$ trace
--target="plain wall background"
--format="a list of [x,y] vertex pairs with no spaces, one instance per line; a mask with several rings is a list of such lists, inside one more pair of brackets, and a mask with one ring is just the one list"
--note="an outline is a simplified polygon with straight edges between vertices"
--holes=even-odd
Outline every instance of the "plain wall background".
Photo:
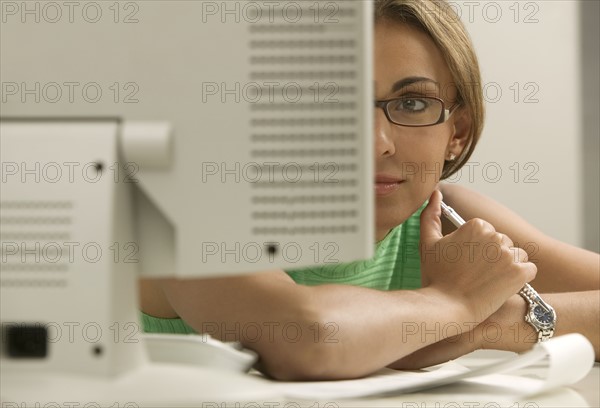
[[598,1],[565,1],[545,0],[539,1],[459,1],[449,3],[460,12],[475,45],[480,61],[486,98],[487,118],[482,138],[470,161],[471,165],[452,180],[490,196],[509,207],[548,235],[572,244],[598,251],[598,111]]
[[600,168],[600,99],[599,95],[600,85],[600,2],[596,0],[582,2],[580,10],[582,50],[583,107],[582,111],[583,117],[583,169],[584,173],[583,180],[584,247],[596,251],[600,251],[600,184],[599,180]]

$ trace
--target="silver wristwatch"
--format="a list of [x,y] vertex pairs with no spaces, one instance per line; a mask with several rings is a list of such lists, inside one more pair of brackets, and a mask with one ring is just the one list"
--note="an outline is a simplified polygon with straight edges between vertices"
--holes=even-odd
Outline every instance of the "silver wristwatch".
[[546,341],[552,337],[554,333],[556,322],[556,313],[553,308],[544,301],[542,299],[536,291],[527,283],[520,291],[519,294],[528,302],[528,311],[525,316],[525,320],[537,331],[538,337],[538,342]]

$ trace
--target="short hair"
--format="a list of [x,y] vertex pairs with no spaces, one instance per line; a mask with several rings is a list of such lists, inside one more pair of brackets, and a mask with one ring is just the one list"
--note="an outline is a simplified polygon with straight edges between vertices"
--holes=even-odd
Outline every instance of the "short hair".
[[451,5],[444,0],[375,0],[375,22],[386,20],[408,24],[426,33],[435,43],[443,56],[452,76],[457,92],[456,102],[466,109],[471,118],[471,124],[467,143],[461,153],[455,161],[445,161],[441,179],[448,178],[459,170],[470,158],[483,130],[485,111],[481,77],[478,60],[471,40],[463,24]]

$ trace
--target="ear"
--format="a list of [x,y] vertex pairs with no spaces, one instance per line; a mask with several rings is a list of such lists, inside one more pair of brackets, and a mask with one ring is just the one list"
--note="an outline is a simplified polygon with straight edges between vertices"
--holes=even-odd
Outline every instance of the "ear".
[[448,143],[447,150],[448,153],[452,153],[456,156],[459,157],[469,141],[469,137],[472,121],[470,114],[466,108],[461,107],[456,110],[453,116],[453,134]]

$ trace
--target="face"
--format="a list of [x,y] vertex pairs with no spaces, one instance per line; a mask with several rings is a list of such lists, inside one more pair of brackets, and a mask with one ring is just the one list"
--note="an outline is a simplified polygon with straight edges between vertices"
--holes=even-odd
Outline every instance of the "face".
[[[382,108],[375,108],[375,174],[376,216],[376,241],[381,240],[393,228],[403,222],[419,208],[435,189],[442,171],[445,159],[452,153],[456,155],[460,153],[464,136],[461,132],[462,125],[458,123],[464,115],[456,110],[445,123],[424,127],[409,127],[397,125],[389,122]],[[442,99],[447,110],[453,105],[457,93],[452,84],[452,77],[441,53],[428,35],[408,25],[389,21],[380,21],[375,26],[375,99],[384,100],[404,96],[434,96]]]

